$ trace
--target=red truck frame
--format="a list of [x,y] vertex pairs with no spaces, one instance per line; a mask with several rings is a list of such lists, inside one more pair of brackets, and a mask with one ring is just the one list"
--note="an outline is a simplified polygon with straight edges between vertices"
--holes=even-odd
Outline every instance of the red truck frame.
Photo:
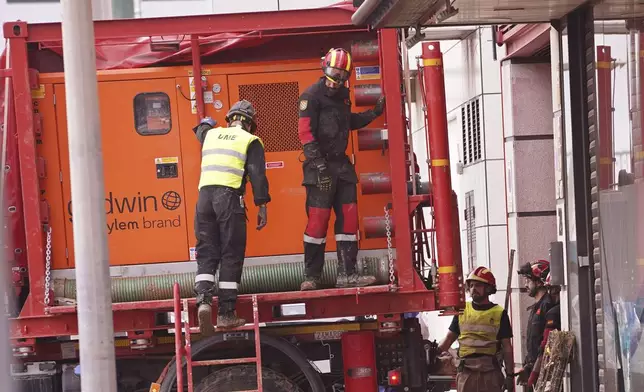
[[[428,133],[432,156],[431,167],[433,190],[430,195],[408,195],[407,183],[412,171],[402,93],[403,80],[398,29],[383,29],[378,31],[383,94],[387,96],[386,111],[392,192],[390,208],[392,220],[396,223],[395,238],[396,258],[393,263],[392,279],[388,285],[361,288],[257,294],[259,322],[273,322],[272,306],[288,303],[306,303],[306,315],[298,318],[305,319],[392,314],[438,310],[451,313],[456,312],[464,305],[457,209],[449,175],[449,165],[442,56],[436,43],[424,53],[425,82],[428,123],[433,131]],[[35,138],[37,126],[30,92],[38,86],[38,72],[30,67],[27,46],[62,40],[60,23],[34,24],[19,21],[5,23],[2,29],[10,47],[10,68],[0,70],[0,76],[10,79],[9,101],[4,104],[10,115],[6,127],[10,135],[16,135],[19,172],[7,178],[6,187],[18,190],[23,205],[18,218],[23,220],[25,244],[12,244],[11,249],[18,247],[25,249],[27,270],[30,286],[28,297],[18,317],[10,320],[10,339],[21,353],[36,352],[36,338],[75,335],[78,331],[75,306],[55,306],[45,302],[45,246],[47,223],[41,200]],[[128,20],[98,21],[94,23],[96,40],[178,35],[186,35],[191,38],[193,75],[201,74],[198,36],[219,33],[245,33],[250,31],[274,35],[294,35],[321,34],[332,31],[365,31],[365,27],[351,25],[352,7],[343,6],[319,9]],[[415,212],[426,206],[433,206],[436,223],[438,266],[438,281],[428,290],[413,265],[413,235],[412,218]],[[127,332],[132,338],[174,326],[155,324],[155,313],[173,311],[173,299],[158,301],[118,303],[113,305],[115,332]],[[252,295],[242,295],[239,299],[239,315],[249,320],[253,318]],[[197,93],[198,116],[203,113],[203,97]]]

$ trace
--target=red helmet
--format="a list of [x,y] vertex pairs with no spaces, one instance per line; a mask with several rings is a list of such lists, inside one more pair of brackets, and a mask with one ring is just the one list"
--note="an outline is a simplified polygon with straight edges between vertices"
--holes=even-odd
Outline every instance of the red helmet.
[[550,272],[550,263],[546,260],[536,260],[532,262],[526,263],[518,270],[518,274],[528,277],[528,278],[540,281],[545,284],[545,281]]
[[328,51],[323,60],[322,65],[322,69],[326,77],[333,82],[340,84],[344,84],[348,80],[352,70],[352,62],[351,55],[345,50],[341,48],[333,48]]
[[496,280],[494,276],[491,271],[487,267],[479,266],[469,274],[466,280],[466,283],[469,283],[469,281],[476,281],[488,284],[489,285],[496,289]]

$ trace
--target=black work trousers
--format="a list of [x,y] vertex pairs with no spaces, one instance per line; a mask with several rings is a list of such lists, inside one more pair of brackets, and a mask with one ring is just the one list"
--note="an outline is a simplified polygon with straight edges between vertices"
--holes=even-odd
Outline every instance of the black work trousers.
[[324,265],[324,256],[326,244],[326,238],[331,209],[335,211],[336,219],[334,229],[337,246],[338,268],[338,274],[351,274],[355,273],[358,249],[357,242],[358,219],[357,202],[357,193],[356,184],[342,180],[334,176],[331,187],[329,191],[322,191],[315,185],[306,185],[306,209],[308,220],[304,235],[305,273],[307,277],[320,278]]
[[218,296],[219,314],[224,314],[234,311],[245,257],[247,223],[245,209],[241,203],[240,194],[231,188],[220,186],[205,186],[200,189],[196,208],[195,225],[197,264],[197,275],[195,281],[195,292],[197,296],[197,304],[206,303],[211,304],[215,289],[215,275],[219,268]]

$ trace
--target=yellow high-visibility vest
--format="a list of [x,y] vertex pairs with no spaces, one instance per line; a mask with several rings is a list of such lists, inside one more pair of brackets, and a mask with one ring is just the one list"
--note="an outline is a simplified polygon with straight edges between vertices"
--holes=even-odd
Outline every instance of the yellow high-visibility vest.
[[214,185],[227,186],[236,189],[240,188],[244,173],[248,147],[252,141],[258,140],[263,144],[260,138],[244,130],[240,127],[223,127],[211,129],[207,134],[202,147],[201,174],[198,187],[200,190],[203,186]]
[[503,307],[497,305],[487,310],[475,310],[472,306],[471,302],[467,302],[463,315],[459,315],[459,324],[460,334],[458,339],[459,343],[459,357],[463,357],[473,354],[480,354],[495,355],[498,350],[498,344],[497,335],[500,328],[501,317],[503,312]]

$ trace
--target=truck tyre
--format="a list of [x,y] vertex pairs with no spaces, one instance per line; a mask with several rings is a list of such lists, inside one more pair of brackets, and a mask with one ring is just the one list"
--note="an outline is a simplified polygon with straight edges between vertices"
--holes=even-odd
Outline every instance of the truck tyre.
[[[262,334],[261,337],[261,343],[262,347],[270,347],[278,350],[292,360],[299,368],[306,379],[309,385],[311,392],[325,392],[326,389],[320,374],[311,364],[301,350],[290,342],[285,339]],[[192,344],[192,356],[193,360],[197,358],[199,354],[209,349],[215,348],[218,344],[224,342],[224,334],[218,334],[197,341]],[[167,365],[167,372],[163,378],[161,385],[160,392],[173,392],[176,388],[176,356]],[[254,342],[254,332],[248,332],[248,341]],[[186,366],[185,357],[181,362],[183,370]],[[267,373],[263,373],[263,380],[267,378]],[[267,388],[266,392],[273,391]],[[256,374],[255,369],[253,369],[253,374]],[[293,391],[300,391],[297,389],[293,389]],[[250,365],[252,368],[256,365]]]
[[[195,390],[195,392],[243,391],[257,389],[257,383],[256,381],[257,373],[256,365],[238,365],[221,369],[211,373],[202,380]],[[262,380],[264,392],[302,392],[300,388],[283,374],[262,366]]]

